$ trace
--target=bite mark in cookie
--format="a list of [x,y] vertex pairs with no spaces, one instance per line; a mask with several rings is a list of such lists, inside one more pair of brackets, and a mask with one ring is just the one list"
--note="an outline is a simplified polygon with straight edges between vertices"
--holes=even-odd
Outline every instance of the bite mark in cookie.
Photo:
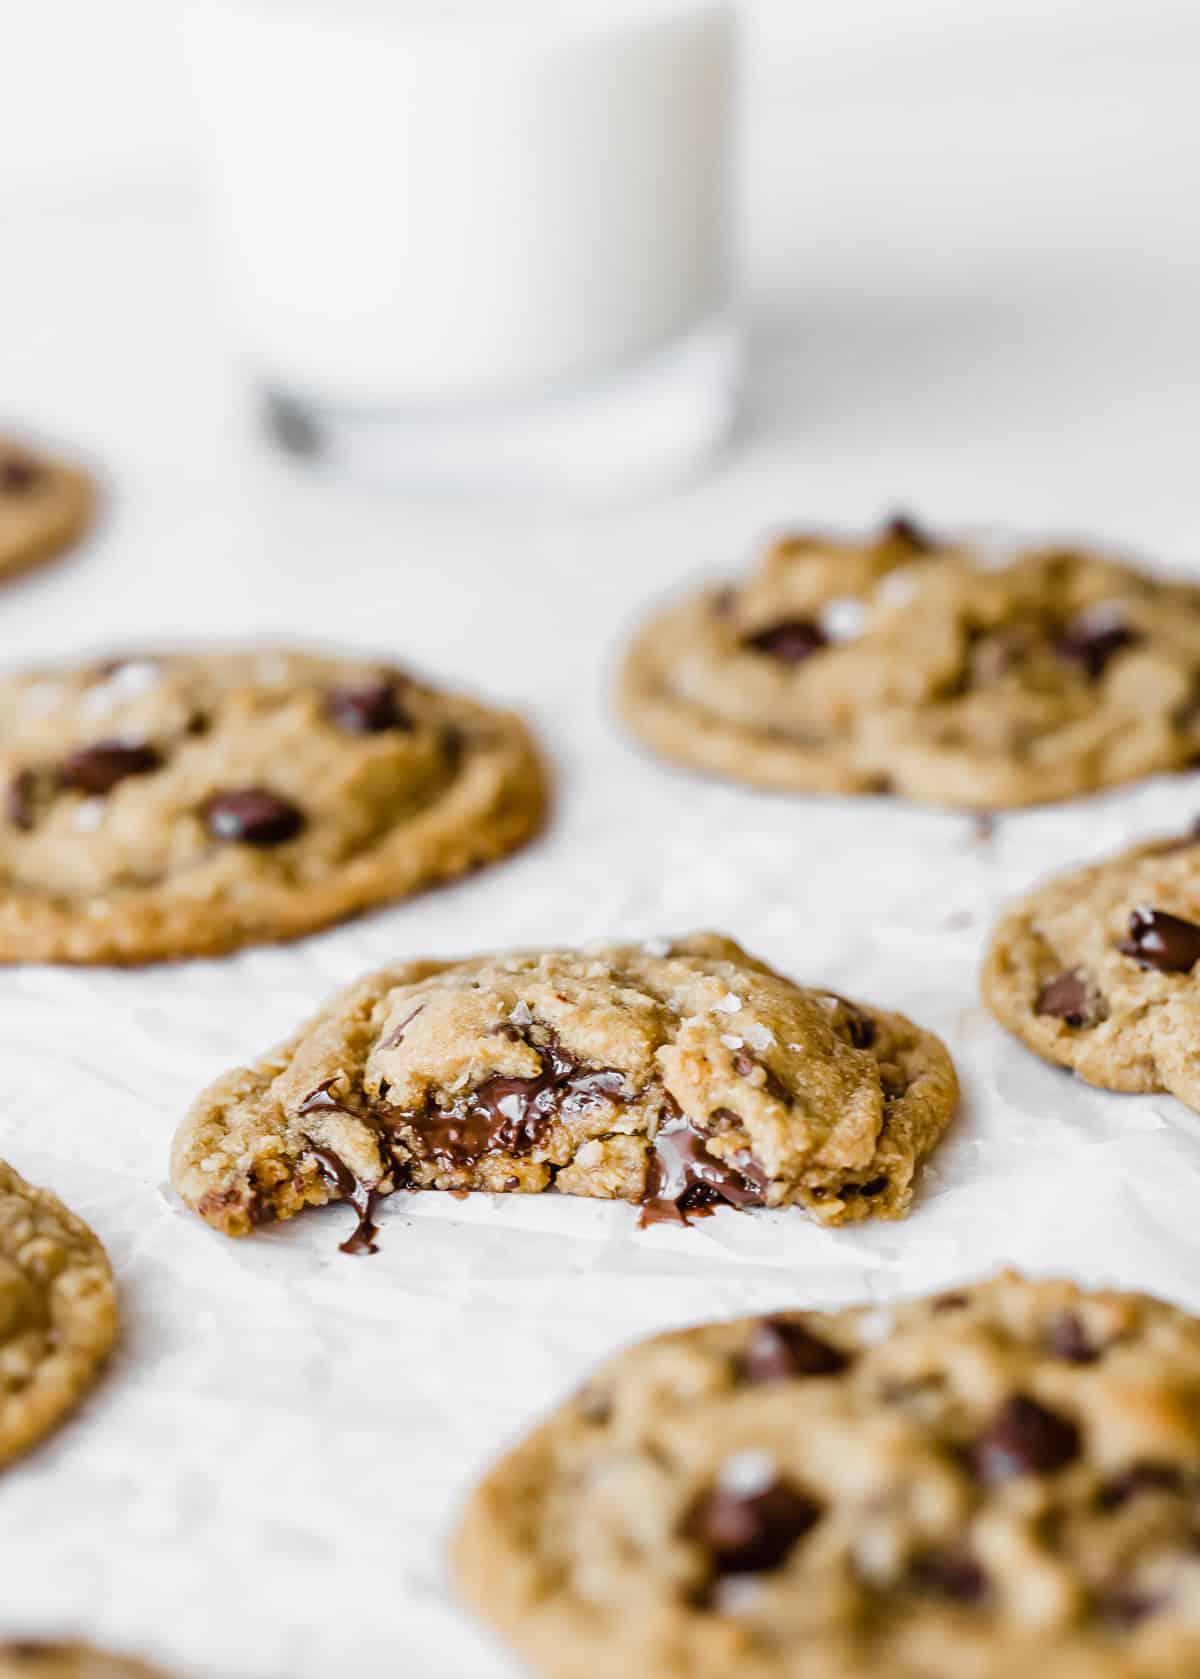
[[[1195,1547],[1200,1477],[1200,1321],[1155,1299],[1008,1276],[888,1309],[800,1312],[717,1323],[652,1338],[619,1353],[492,1470],[470,1499],[453,1546],[460,1583],[470,1602],[544,1679],[723,1679],[742,1670],[764,1679],[1011,1679],[1024,1673],[1076,1679],[1182,1679],[1200,1666],[1200,1576]],[[749,1379],[757,1346],[769,1350],[766,1381]],[[775,1358],[784,1340],[803,1350],[793,1370]]]
[[405,1188],[569,1193],[640,1202],[644,1221],[688,1222],[715,1209],[801,1204],[824,1223],[905,1213],[918,1169],[951,1118],[958,1090],[949,1058],[938,1041],[902,1019],[795,985],[716,935],[699,935],[649,951],[638,946],[493,956],[452,963],[414,963],[374,975],[342,995],[273,1056],[220,1082],[200,1099],[176,1138],[172,1175],[182,1195],[208,1221],[231,1235],[334,1199],[352,1200],[361,1220],[350,1248],[367,1250],[377,1198]]

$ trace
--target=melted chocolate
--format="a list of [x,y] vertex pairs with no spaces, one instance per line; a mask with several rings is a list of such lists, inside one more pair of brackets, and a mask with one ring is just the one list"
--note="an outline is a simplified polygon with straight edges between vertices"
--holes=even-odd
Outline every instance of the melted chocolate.
[[668,1096],[669,1113],[654,1138],[643,1197],[642,1227],[665,1221],[689,1224],[689,1214],[704,1216],[723,1203],[738,1209],[763,1205],[768,1179],[748,1151],[742,1149],[732,1162],[716,1158],[707,1149],[705,1134],[686,1117]]
[[815,620],[797,618],[782,621],[745,637],[743,644],[750,649],[763,653],[783,663],[799,664],[828,645],[828,638]]
[[357,1224],[349,1237],[339,1245],[339,1251],[349,1254],[375,1254],[378,1250],[374,1239],[379,1230],[373,1219],[378,1195],[376,1187],[365,1184],[333,1150],[312,1144],[309,1151],[316,1160],[328,1184],[353,1207],[357,1215]]
[[580,1113],[625,1095],[625,1076],[616,1069],[587,1067],[562,1047],[556,1036],[543,1026],[544,1044],[534,1041],[530,1027],[505,1021],[506,1035],[529,1044],[541,1057],[542,1071],[530,1077],[494,1075],[463,1095],[447,1110],[432,1105],[415,1112],[394,1111],[393,1123],[408,1124],[414,1134],[410,1144],[418,1157],[452,1168],[470,1167],[487,1153],[526,1153],[540,1145],[559,1116]]

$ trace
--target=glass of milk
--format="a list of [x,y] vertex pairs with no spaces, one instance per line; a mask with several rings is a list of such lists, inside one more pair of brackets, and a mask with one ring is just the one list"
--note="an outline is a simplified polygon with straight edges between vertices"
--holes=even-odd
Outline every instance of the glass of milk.
[[218,265],[234,331],[277,435],[288,447],[332,465],[408,483],[478,488],[616,493],[641,489],[692,468],[727,435],[735,411],[739,360],[730,250],[730,185],[736,38],[735,0],[188,0],[186,37],[211,151]]

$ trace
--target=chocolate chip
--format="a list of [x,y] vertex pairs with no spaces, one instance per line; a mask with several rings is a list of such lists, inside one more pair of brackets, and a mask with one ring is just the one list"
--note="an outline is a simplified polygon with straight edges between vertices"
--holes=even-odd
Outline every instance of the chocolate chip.
[[1100,1356],[1100,1350],[1093,1344],[1077,1314],[1067,1311],[1058,1315],[1050,1328],[1049,1341],[1051,1349],[1056,1356],[1067,1362],[1080,1365],[1096,1362]]
[[414,723],[397,701],[394,682],[380,680],[333,688],[327,694],[327,708],[331,717],[339,727],[349,733],[368,734],[394,730],[411,730]]
[[1082,612],[1069,622],[1054,640],[1054,649],[1059,658],[1082,666],[1088,679],[1094,681],[1101,677],[1111,659],[1118,653],[1140,643],[1142,636],[1121,620],[1119,608],[1102,604]]
[[215,839],[267,847],[286,842],[296,836],[305,825],[305,816],[295,805],[265,789],[251,787],[224,791],[213,795],[201,808],[201,818]]
[[884,541],[895,543],[920,551],[932,551],[936,546],[935,540],[909,516],[903,513],[897,513],[890,518],[883,530],[882,536]]
[[1081,1447],[1080,1434],[1074,1423],[1024,1394],[1016,1394],[1006,1402],[987,1429],[969,1448],[968,1459],[977,1477],[988,1484],[1027,1474],[1047,1474],[1062,1468],[1078,1456]]
[[18,829],[24,831],[32,830],[35,824],[34,797],[36,786],[36,778],[31,770],[25,769],[14,775],[8,785],[5,808],[9,822]]
[[1101,1617],[1116,1628],[1127,1629],[1134,1627],[1162,1607],[1162,1598],[1123,1584],[1116,1584],[1099,1594],[1096,1605]]
[[955,1547],[926,1553],[916,1559],[912,1568],[912,1583],[917,1590],[930,1591],[963,1603],[977,1603],[985,1597],[988,1587],[987,1577],[981,1567],[964,1547]]
[[767,1572],[781,1567],[797,1542],[804,1537],[820,1518],[820,1506],[783,1480],[773,1480],[760,1490],[743,1493],[719,1485],[694,1505],[685,1524],[685,1531],[709,1551],[714,1572],[720,1575]]
[[1163,972],[1189,972],[1200,958],[1200,925],[1169,913],[1142,906],[1134,910],[1130,919],[1130,938],[1117,946],[1121,952],[1135,960],[1144,968],[1153,968]]
[[33,488],[43,478],[43,470],[39,464],[28,458],[20,456],[11,456],[0,460],[0,492],[18,494]]
[[802,1377],[834,1374],[844,1369],[849,1361],[845,1354],[807,1329],[803,1324],[783,1318],[765,1318],[755,1326],[740,1361],[742,1375],[750,1384],[759,1385]]
[[1046,1016],[1060,1019],[1069,1026],[1076,1028],[1091,1024],[1093,1016],[1086,979],[1081,970],[1074,969],[1063,972],[1042,986],[1035,1001],[1035,1013],[1039,1016]]
[[744,645],[787,664],[799,664],[828,645],[828,638],[816,622],[809,619],[789,619],[747,636]]
[[92,796],[105,795],[121,781],[129,777],[150,773],[161,767],[163,759],[157,749],[147,742],[131,743],[118,740],[104,740],[76,751],[63,761],[57,774],[60,786]]
[[1099,1509],[1110,1512],[1118,1509],[1140,1493],[1150,1491],[1177,1492],[1182,1488],[1182,1477],[1179,1469],[1171,1465],[1146,1462],[1134,1466],[1105,1482],[1098,1490],[1096,1501]]
[[763,1204],[767,1180],[747,1150],[740,1151],[732,1162],[710,1154],[704,1133],[671,1102],[665,1119],[656,1134],[646,1176],[641,1225],[673,1220],[687,1225],[689,1212],[704,1214],[720,1202],[740,1209]]

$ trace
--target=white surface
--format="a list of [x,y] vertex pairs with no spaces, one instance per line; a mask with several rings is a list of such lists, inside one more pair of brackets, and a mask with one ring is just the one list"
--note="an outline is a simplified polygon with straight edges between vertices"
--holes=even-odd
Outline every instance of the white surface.
[[722,0],[693,0],[598,23],[594,11],[511,4],[482,24],[475,8],[280,3],[276,0],[191,0],[187,35],[213,160],[212,183],[224,292],[248,362],[283,391],[336,409],[530,401],[624,369],[694,332],[728,308],[728,193],[735,36],[731,7]]
[[[734,565],[754,531],[789,518],[861,522],[900,501],[935,520],[1094,529],[1181,561],[1200,553],[1194,455],[1200,417],[1194,87],[1186,67],[1082,76],[1065,110],[1059,90],[911,101],[901,86],[845,108],[777,107],[752,135],[751,257],[758,356],[746,445],[715,477],[668,501],[581,518],[555,510],[396,501],[308,481],[254,446],[205,290],[199,220],[188,198],[144,188],[9,197],[0,278],[0,406],[92,449],[114,485],[107,526],[77,561],[4,592],[0,607],[10,659],[185,633],[315,635],[395,650],[527,707],[556,757],[561,802],[548,837],[524,857],[445,892],[291,948],[138,975],[21,970],[2,975],[0,1154],[62,1193],[103,1235],[118,1267],[128,1327],[120,1359],[77,1423],[2,1478],[0,1623],[38,1633],[72,1621],[95,1638],[148,1650],[198,1679],[318,1679],[358,1671],[416,1679],[500,1679],[504,1663],[451,1609],[440,1572],[440,1541],[459,1494],[485,1460],[610,1349],[637,1334],[714,1313],[908,1293],[1010,1262],[1153,1287],[1200,1307],[1195,1210],[1200,1120],[1170,1100],[1089,1092],[1008,1044],[974,1001],[978,949],[994,907],[1033,878],[1147,831],[1177,830],[1200,809],[1200,776],[1004,820],[991,847],[975,843],[968,819],[878,803],[773,800],[693,780],[644,760],[614,729],[604,695],[614,644],[650,598],[693,572]],[[557,1200],[392,1200],[376,1259],[339,1256],[347,1213],[316,1214],[237,1246],[208,1233],[162,1189],[175,1119],[204,1080],[271,1043],[338,983],[391,956],[703,926],[725,927],[790,971],[911,1012],[950,1041],[967,1087],[963,1114],[907,1224],[824,1234],[798,1216],[718,1216],[689,1231],[636,1232],[631,1209]]]
[[[1147,67],[1200,61],[1200,10],[1188,0],[940,0],[840,0],[834,7],[789,0],[741,0],[751,29],[752,80],[758,96],[788,104],[823,105],[863,92],[904,86],[916,104],[952,89],[993,98],[1034,85],[1070,98],[1069,83],[1080,67],[1100,65],[1119,75]],[[0,183],[110,177],[115,170],[162,172],[197,157],[200,136],[190,106],[177,26],[182,0],[35,0],[5,18],[6,78],[0,108]]]

